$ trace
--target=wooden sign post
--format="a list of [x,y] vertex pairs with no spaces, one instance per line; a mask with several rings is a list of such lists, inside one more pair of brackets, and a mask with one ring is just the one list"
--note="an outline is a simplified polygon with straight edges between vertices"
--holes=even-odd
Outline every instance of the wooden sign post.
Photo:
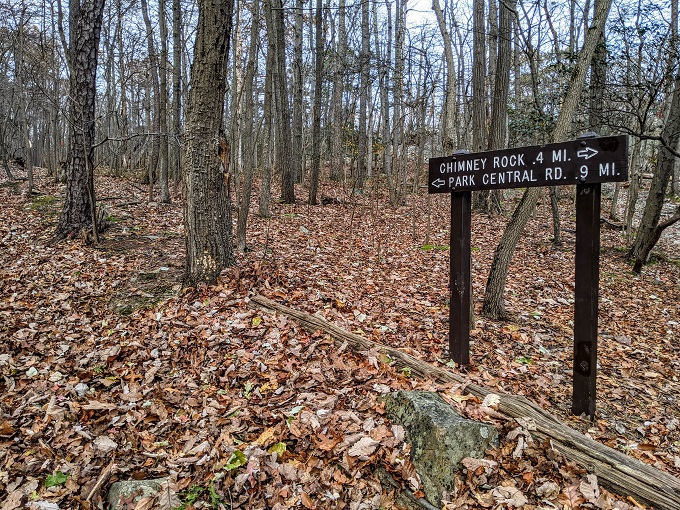
[[478,190],[534,187],[541,186],[577,185],[576,213],[575,294],[574,319],[574,357],[572,411],[576,416],[586,412],[593,420],[595,411],[597,354],[600,226],[601,182],[625,182],[628,177],[628,140],[625,135],[606,137],[589,134],[578,139],[560,143],[475,153],[459,152],[451,156],[429,159],[428,193],[451,193],[451,209],[449,349],[450,356],[457,364],[469,364],[470,256],[471,208],[471,191]]

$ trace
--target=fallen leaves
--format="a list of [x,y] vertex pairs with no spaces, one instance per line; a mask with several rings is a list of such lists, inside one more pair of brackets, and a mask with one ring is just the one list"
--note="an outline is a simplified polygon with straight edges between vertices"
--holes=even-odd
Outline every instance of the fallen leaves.
[[[178,206],[156,207],[141,203],[94,248],[71,241],[54,246],[47,243],[51,226],[2,188],[1,213],[12,221],[0,222],[0,332],[7,340],[1,353],[0,492],[7,493],[2,510],[24,507],[33,493],[64,508],[100,504],[109,483],[117,478],[154,478],[176,473],[176,486],[143,505],[180,506],[194,487],[197,498],[243,508],[328,508],[391,507],[392,497],[374,475],[379,466],[418,495],[422,485],[410,461],[403,428],[385,421],[378,398],[390,390],[417,387],[438,390],[464,414],[500,425],[506,439],[483,460],[465,460],[451,508],[587,505],[624,510],[632,506],[606,493],[589,473],[567,464],[548,446],[531,442],[531,423],[507,424],[497,412],[498,402],[491,396],[481,403],[460,389],[441,388],[390,368],[393,361],[376,351],[357,356],[317,332],[305,332],[290,320],[247,308],[249,293],[260,292],[327,319],[428,360],[446,363],[448,252],[421,249],[402,210],[370,205],[350,223],[349,204],[318,209],[274,204],[272,219],[253,218],[248,240],[253,249],[215,285],[171,296],[182,268],[181,219]],[[672,471],[678,469],[678,417],[672,400],[680,388],[673,376],[680,368],[677,346],[678,270],[667,264],[646,269],[662,283],[628,275],[621,260],[607,251],[614,241],[604,236],[601,380],[600,420],[595,424],[572,421],[595,437]],[[572,293],[571,252],[546,246],[537,222],[521,245],[509,279],[508,304],[516,319],[509,323],[476,320],[472,348],[473,366],[466,369],[469,379],[502,391],[525,394],[566,418],[568,405]],[[504,221],[495,217],[475,227],[473,261],[475,292],[479,295],[492,250]],[[448,226],[445,220],[431,232],[433,246],[448,246]],[[67,482],[46,488],[47,476],[67,475]],[[427,214],[423,197],[410,197],[422,218]],[[123,181],[98,181],[98,185],[130,187]],[[446,215],[446,204],[434,201],[434,210]],[[116,470],[107,469],[115,454]]]

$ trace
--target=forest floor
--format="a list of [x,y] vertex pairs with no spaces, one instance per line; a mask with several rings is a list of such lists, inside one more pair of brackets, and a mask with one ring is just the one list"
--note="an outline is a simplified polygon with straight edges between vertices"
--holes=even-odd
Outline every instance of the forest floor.
[[[400,427],[388,423],[378,398],[389,390],[417,388],[438,391],[464,414],[495,423],[504,440],[486,455],[496,463],[462,472],[446,508],[645,508],[628,494],[610,495],[584,468],[571,464],[543,443],[520,449],[514,424],[484,415],[477,400],[462,394],[462,389],[414,379],[367,352],[358,354],[337,348],[325,334],[305,332],[294,322],[248,307],[249,296],[260,294],[308,313],[319,313],[332,323],[455,371],[447,359],[449,206],[446,196],[410,195],[405,206],[392,207],[377,190],[354,196],[338,187],[324,187],[323,194],[338,200],[326,206],[304,206],[301,186],[296,206],[272,203],[270,219],[251,214],[247,252],[212,286],[181,291],[184,250],[181,205],[148,203],[144,187],[131,180],[97,177],[97,193],[111,224],[97,247],[72,238],[54,245],[52,237],[62,204],[63,187],[43,177],[36,180],[37,195],[27,198],[24,183],[0,183],[0,509],[9,510],[51,501],[56,509],[100,508],[113,480],[171,477],[170,498],[156,503],[158,508],[351,508],[392,508],[394,493],[382,488],[375,471],[382,466],[417,494],[420,489]],[[567,193],[561,202],[564,243],[553,246],[549,201],[542,201],[515,253],[506,288],[507,322],[491,321],[476,315],[471,344],[471,366],[460,370],[468,380],[498,391],[526,396],[573,427],[603,443],[678,476],[680,472],[680,256],[676,231],[666,233],[652,262],[638,275],[631,272],[621,232],[602,226],[598,395],[596,421],[570,415],[574,260],[574,210]],[[493,253],[519,192],[509,192],[503,216],[473,215],[472,235],[473,286],[477,313]]]

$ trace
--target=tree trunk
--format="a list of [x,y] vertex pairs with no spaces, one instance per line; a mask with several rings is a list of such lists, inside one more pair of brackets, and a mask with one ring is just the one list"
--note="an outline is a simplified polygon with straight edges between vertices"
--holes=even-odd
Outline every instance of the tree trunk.
[[173,48],[172,98],[172,111],[173,127],[172,131],[173,137],[171,146],[173,147],[173,162],[172,167],[173,179],[177,180],[181,178],[181,159],[182,155],[181,134],[181,97],[182,91],[181,87],[182,75],[182,52],[181,29],[181,17],[182,13],[180,0],[172,0],[172,13],[173,19],[172,26]]
[[498,69],[498,62],[497,62],[500,42],[499,9],[503,7],[503,2],[498,2],[495,0],[488,0],[488,13],[486,31],[486,42],[488,49],[487,66],[486,70],[487,74],[487,97],[491,98],[495,87],[495,75]]
[[389,96],[390,80],[390,72],[392,56],[393,32],[391,4],[388,0],[386,3],[387,15],[387,36],[385,40],[385,53],[383,56],[379,50],[381,41],[378,35],[378,24],[377,15],[374,24],[374,37],[377,57],[381,63],[379,67],[380,98],[381,104],[382,128],[382,141],[384,149],[383,156],[383,170],[387,178],[390,203],[396,205],[397,201],[396,197],[397,193],[392,161],[393,149],[390,118],[390,100]]
[[368,150],[367,139],[367,117],[369,86],[370,72],[370,45],[369,5],[368,0],[362,0],[361,5],[361,47],[359,60],[360,74],[359,106],[357,156],[357,164],[355,185],[355,189],[361,193],[363,189],[367,173],[366,159]]
[[[123,139],[121,143],[122,165],[121,171],[125,171],[130,166],[130,153],[129,144],[127,138],[129,134],[128,90],[128,86],[124,78],[126,75],[126,66],[124,46],[122,37],[118,37],[117,45],[118,49],[118,60],[117,64],[119,79],[120,95],[121,99],[120,122],[120,126],[119,131]],[[117,33],[122,35],[122,12],[119,12],[117,19]],[[118,2],[118,9],[121,10],[120,2]]]
[[655,170],[642,218],[636,237],[629,251],[629,256],[635,260],[635,267],[639,270],[646,261],[651,251],[658,240],[656,233],[661,215],[667,187],[674,168],[676,158],[666,147],[675,149],[680,139],[680,74],[676,74],[670,109],[661,137],[663,142],[660,147]]
[[198,0],[199,15],[193,61],[190,74],[190,88],[187,115],[186,146],[186,200],[184,212],[186,235],[186,262],[185,285],[194,286],[202,282],[210,283],[215,282],[223,268],[233,264],[232,229],[231,215],[228,199],[227,174],[219,154],[219,144],[228,69],[229,46],[233,12],[233,0]]
[[[272,89],[273,76],[274,56],[270,46],[266,59],[265,81],[264,104],[264,123],[265,141],[263,149],[263,172],[259,200],[259,217],[266,218],[270,216],[271,184],[271,178],[273,163],[273,151],[271,149],[275,141],[275,129],[273,124],[274,94]],[[265,5],[265,12],[268,7]]]
[[148,56],[150,65],[148,69],[148,89],[152,90],[153,101],[149,98],[148,110],[151,122],[147,124],[147,129],[151,128],[152,132],[151,137],[151,152],[147,169],[149,192],[149,201],[153,201],[153,186],[157,178],[157,170],[160,159],[160,139],[158,134],[160,130],[160,117],[159,113],[161,109],[158,72],[159,65],[153,35],[153,30],[148,12],[147,0],[141,0],[142,13],[147,32],[146,36]]
[[29,122],[27,116],[28,105],[26,97],[26,92],[24,84],[24,66],[25,16],[25,8],[21,8],[18,30],[18,40],[14,48],[14,63],[15,67],[14,71],[16,83],[16,92],[19,98],[17,108],[17,122],[20,133],[20,142],[23,147],[23,155],[25,162],[25,167],[28,172],[28,189],[27,191],[29,198],[33,190],[33,154]]
[[159,100],[158,104],[159,128],[159,138],[160,150],[159,154],[160,162],[160,189],[161,195],[159,200],[163,203],[170,203],[169,182],[169,151],[168,128],[168,92],[167,88],[168,34],[166,18],[166,0],[158,0],[159,10],[160,61],[159,64]]
[[338,9],[338,27],[337,42],[334,63],[332,102],[332,114],[333,120],[331,138],[331,161],[330,176],[331,180],[338,181],[341,179],[344,173],[344,161],[343,130],[345,123],[343,111],[343,94],[345,70],[345,61],[347,50],[347,39],[345,21],[345,0],[339,0]]
[[277,119],[275,126],[277,131],[276,154],[276,167],[281,171],[281,202],[288,204],[295,204],[294,173],[292,162],[291,119],[286,80],[284,15],[282,0],[267,0],[265,6],[268,42],[269,46],[268,51],[273,54],[272,79],[271,84],[274,110]]
[[[485,0],[473,0],[473,36],[472,103],[472,152],[483,151],[487,144],[486,115],[487,92],[486,85],[486,66],[487,62],[486,43]],[[490,212],[488,208],[489,190],[483,190],[473,193],[473,209],[483,212]]]
[[[504,294],[505,282],[514,251],[518,241],[535,207],[541,188],[527,188],[504,232],[500,242],[495,252],[486,286],[482,314],[490,318],[497,319],[505,317]],[[580,98],[588,69],[601,34],[604,28],[611,4],[611,0],[602,0],[598,4],[593,21],[586,35],[583,47],[579,54],[577,62],[570,79],[566,94],[551,138],[552,142],[562,141],[568,137],[571,127],[572,119]]]
[[651,251],[660,238],[664,230],[679,221],[680,221],[680,206],[678,206],[672,216],[657,225],[652,234],[649,242],[643,247],[639,256],[634,262],[634,266],[633,271],[639,274],[641,271],[642,267],[648,258]]
[[[680,38],[678,34],[678,25],[680,22],[678,0],[671,0],[671,12],[670,16],[671,24],[670,46],[671,50],[668,54],[669,64],[674,58],[677,63],[680,50],[678,48],[680,44]],[[676,158],[673,171],[671,175],[671,183],[670,192],[672,196],[680,196],[680,158]],[[676,144],[676,151],[680,152],[680,143]]]
[[77,234],[83,229],[89,227],[97,228],[93,223],[95,200],[93,174],[93,148],[95,137],[95,112],[97,57],[103,14],[104,0],[84,0],[81,4],[76,0],[71,0],[70,7],[71,32],[68,60],[71,71],[69,79],[69,103],[70,135],[69,152],[66,170],[67,187],[63,207],[56,231],[56,238],[63,238]]
[[293,70],[292,145],[292,169],[294,182],[298,183],[302,180],[303,157],[303,76],[302,68],[303,64],[303,0],[296,0],[295,7],[294,41],[293,48]]
[[309,196],[308,203],[311,205],[316,205],[320,170],[321,139],[321,121],[323,68],[324,50],[323,37],[324,31],[322,13],[322,0],[317,0],[315,18],[315,80],[312,135],[312,159]]
[[[488,150],[498,150],[507,146],[507,109],[510,80],[510,71],[512,55],[510,42],[512,37],[512,16],[516,6],[516,0],[500,3],[500,9],[498,33],[497,67],[494,77],[494,89],[492,101],[492,110],[489,134]],[[487,199],[484,209],[489,212],[501,213],[501,190],[490,190]]]
[[[394,90],[393,103],[394,116],[392,142],[393,148],[393,163],[395,179],[400,179],[404,183],[406,175],[407,154],[404,147],[404,77],[405,57],[404,53],[406,29],[405,18],[406,5],[408,0],[396,0],[395,5],[395,48],[394,53],[395,57],[393,86]],[[404,186],[399,184],[400,190],[397,194],[398,200],[403,203],[404,199],[403,195],[405,191]]]
[[[607,70],[607,63],[606,61],[607,49],[604,31],[597,44],[591,65],[590,92],[589,118],[590,130],[602,136],[607,135],[606,124],[606,120],[603,113],[604,107],[604,96],[606,84]],[[610,211],[610,217],[615,220],[616,214],[616,204],[620,187],[620,183],[616,183]],[[595,0],[594,8],[597,10],[597,3],[603,0]]]
[[257,66],[257,56],[259,45],[259,0],[253,0],[253,5],[248,58],[243,83],[243,115],[244,123],[242,135],[243,159],[243,187],[238,211],[237,228],[237,250],[244,253],[246,249],[246,229],[251,199],[256,143],[256,137],[254,133],[253,111],[254,107],[253,87]]
[[[456,149],[455,129],[456,117],[456,74],[452,38],[446,26],[446,21],[438,0],[433,0],[432,5],[443,41],[446,66],[446,87],[444,103],[444,111],[442,115],[442,150],[445,155],[452,154]],[[503,108],[507,108],[506,104]]]

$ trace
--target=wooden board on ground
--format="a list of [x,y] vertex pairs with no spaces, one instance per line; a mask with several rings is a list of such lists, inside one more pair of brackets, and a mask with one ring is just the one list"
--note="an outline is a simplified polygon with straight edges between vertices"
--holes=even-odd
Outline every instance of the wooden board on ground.
[[[671,475],[591,439],[572,429],[547,412],[524,397],[500,394],[499,411],[513,418],[532,418],[536,424],[534,435],[541,439],[550,439],[555,449],[569,460],[577,462],[597,475],[603,486],[621,494],[628,494],[659,509],[674,510],[680,508],[680,480]],[[308,330],[321,330],[328,334],[339,344],[345,343],[355,351],[377,350],[389,356],[398,368],[409,367],[414,375],[442,383],[469,383],[464,377],[426,362],[400,351],[346,331],[332,324],[321,317],[292,309],[261,296],[250,298],[254,305],[271,312],[280,313],[295,320]],[[499,393],[474,384],[465,384],[465,391],[481,399],[491,393]]]

